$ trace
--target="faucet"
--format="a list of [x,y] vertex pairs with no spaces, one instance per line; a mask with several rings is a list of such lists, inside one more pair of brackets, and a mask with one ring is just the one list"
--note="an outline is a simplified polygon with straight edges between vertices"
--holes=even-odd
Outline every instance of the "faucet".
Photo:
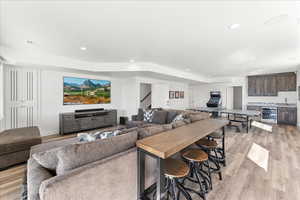
[[285,104],[287,104],[287,98],[285,98]]

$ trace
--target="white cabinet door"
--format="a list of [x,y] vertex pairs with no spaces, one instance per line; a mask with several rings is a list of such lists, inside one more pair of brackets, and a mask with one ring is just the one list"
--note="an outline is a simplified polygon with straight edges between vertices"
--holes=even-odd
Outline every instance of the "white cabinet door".
[[24,68],[12,67],[5,67],[5,123],[6,129],[13,128],[27,127],[34,126],[38,125],[38,103],[37,99],[38,83],[38,74],[37,70],[33,70]]

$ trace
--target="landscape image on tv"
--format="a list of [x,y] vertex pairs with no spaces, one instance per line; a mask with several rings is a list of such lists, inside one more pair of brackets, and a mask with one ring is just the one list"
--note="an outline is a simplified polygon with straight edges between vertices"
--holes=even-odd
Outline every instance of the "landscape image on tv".
[[63,78],[64,84],[64,105],[93,104],[106,104],[111,102],[111,82],[106,80],[96,80],[84,78],[65,77]]

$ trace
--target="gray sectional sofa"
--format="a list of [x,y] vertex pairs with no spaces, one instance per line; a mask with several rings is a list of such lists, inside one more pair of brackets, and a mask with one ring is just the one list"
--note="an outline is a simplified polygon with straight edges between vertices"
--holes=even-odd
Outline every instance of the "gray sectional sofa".
[[[78,138],[74,138],[42,144],[32,147],[31,152],[31,156],[28,162],[27,171],[28,200],[62,200],[66,199],[79,200],[85,199],[94,200],[130,200],[137,199],[137,166],[136,140],[163,132],[195,121],[208,118],[210,116],[205,113],[200,113],[184,112],[185,120],[164,124],[144,123],[134,127],[123,129],[120,135],[105,139],[88,142],[78,142]],[[146,170],[145,175],[147,188],[155,182],[155,177],[156,163],[154,159],[146,156]],[[184,111],[175,111],[179,113]]]

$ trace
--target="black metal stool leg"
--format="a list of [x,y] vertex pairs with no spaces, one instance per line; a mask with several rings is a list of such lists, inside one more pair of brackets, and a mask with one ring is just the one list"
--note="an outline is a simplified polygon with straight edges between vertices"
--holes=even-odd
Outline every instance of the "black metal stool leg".
[[[190,195],[186,190],[186,189],[179,181],[175,180],[178,190],[182,193],[187,200],[192,200],[191,196]],[[178,196],[178,200],[179,200],[179,194]]]

